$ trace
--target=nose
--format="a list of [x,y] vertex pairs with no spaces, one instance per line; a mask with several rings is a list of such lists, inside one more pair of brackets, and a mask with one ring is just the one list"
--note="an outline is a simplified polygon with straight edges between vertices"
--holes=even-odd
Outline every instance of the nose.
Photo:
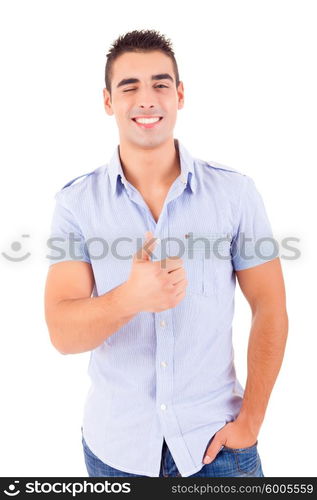
[[139,104],[139,108],[146,109],[148,108],[149,109],[156,107],[152,104],[145,104],[143,100],[142,103],[143,101],[143,104]]
[[138,107],[142,108],[143,109],[151,109],[155,107],[155,98],[152,93],[150,89],[145,89],[141,90],[141,88],[138,93]]
[[138,108],[140,109],[147,110],[147,109],[151,110],[155,108],[155,106],[152,102],[151,100],[141,99],[143,100],[139,100]]

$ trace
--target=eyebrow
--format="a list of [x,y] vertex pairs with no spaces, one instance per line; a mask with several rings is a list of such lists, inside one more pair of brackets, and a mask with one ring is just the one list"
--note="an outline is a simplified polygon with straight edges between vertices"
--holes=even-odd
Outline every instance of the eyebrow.
[[[117,84],[117,88],[118,88],[124,85],[135,83],[139,83],[140,81],[139,79],[135,78],[125,78],[127,79],[123,79]],[[153,75],[151,76],[151,80],[157,80],[168,79],[174,82],[174,80],[170,74],[166,73],[162,73],[162,74]]]

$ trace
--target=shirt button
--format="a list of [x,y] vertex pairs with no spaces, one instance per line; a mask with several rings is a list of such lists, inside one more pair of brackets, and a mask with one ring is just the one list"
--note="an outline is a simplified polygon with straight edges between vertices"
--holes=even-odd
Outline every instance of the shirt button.
[[167,326],[166,325],[166,322],[163,320],[160,321],[160,326],[163,327]]
[[165,361],[161,361],[161,366],[164,368],[166,368],[167,364]]
[[162,411],[166,410],[166,405],[165,404],[161,404],[160,407]]

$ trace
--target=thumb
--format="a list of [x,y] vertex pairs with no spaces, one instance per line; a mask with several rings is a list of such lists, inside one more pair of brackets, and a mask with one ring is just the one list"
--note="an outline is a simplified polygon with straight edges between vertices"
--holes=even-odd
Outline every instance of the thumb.
[[136,252],[135,256],[135,260],[142,261],[150,261],[152,253],[157,242],[157,239],[154,239],[153,233],[151,231],[147,231],[145,234],[145,240],[141,248]]
[[211,443],[208,448],[205,454],[203,461],[204,464],[208,464],[212,462],[216,457],[223,447],[223,442],[222,444],[223,438],[222,440],[220,436],[215,435],[214,439],[212,439]]

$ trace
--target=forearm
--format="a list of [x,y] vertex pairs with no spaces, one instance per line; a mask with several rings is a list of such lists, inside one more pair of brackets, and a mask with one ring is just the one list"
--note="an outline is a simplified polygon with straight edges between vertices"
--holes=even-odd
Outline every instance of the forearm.
[[63,354],[71,354],[83,352],[91,350],[99,346],[106,339],[134,317],[138,312],[136,308],[132,303],[131,293],[126,282],[107,293],[100,296],[81,299],[71,299],[63,300],[57,304],[54,316],[55,317],[54,324],[50,329],[51,340],[54,346]]
[[253,316],[248,347],[248,370],[246,383],[243,400],[239,416],[239,420],[244,420],[249,427],[257,434],[263,421],[269,398],[279,372],[283,359],[288,332],[288,319],[286,311],[277,310],[273,307],[269,307],[256,311]]

